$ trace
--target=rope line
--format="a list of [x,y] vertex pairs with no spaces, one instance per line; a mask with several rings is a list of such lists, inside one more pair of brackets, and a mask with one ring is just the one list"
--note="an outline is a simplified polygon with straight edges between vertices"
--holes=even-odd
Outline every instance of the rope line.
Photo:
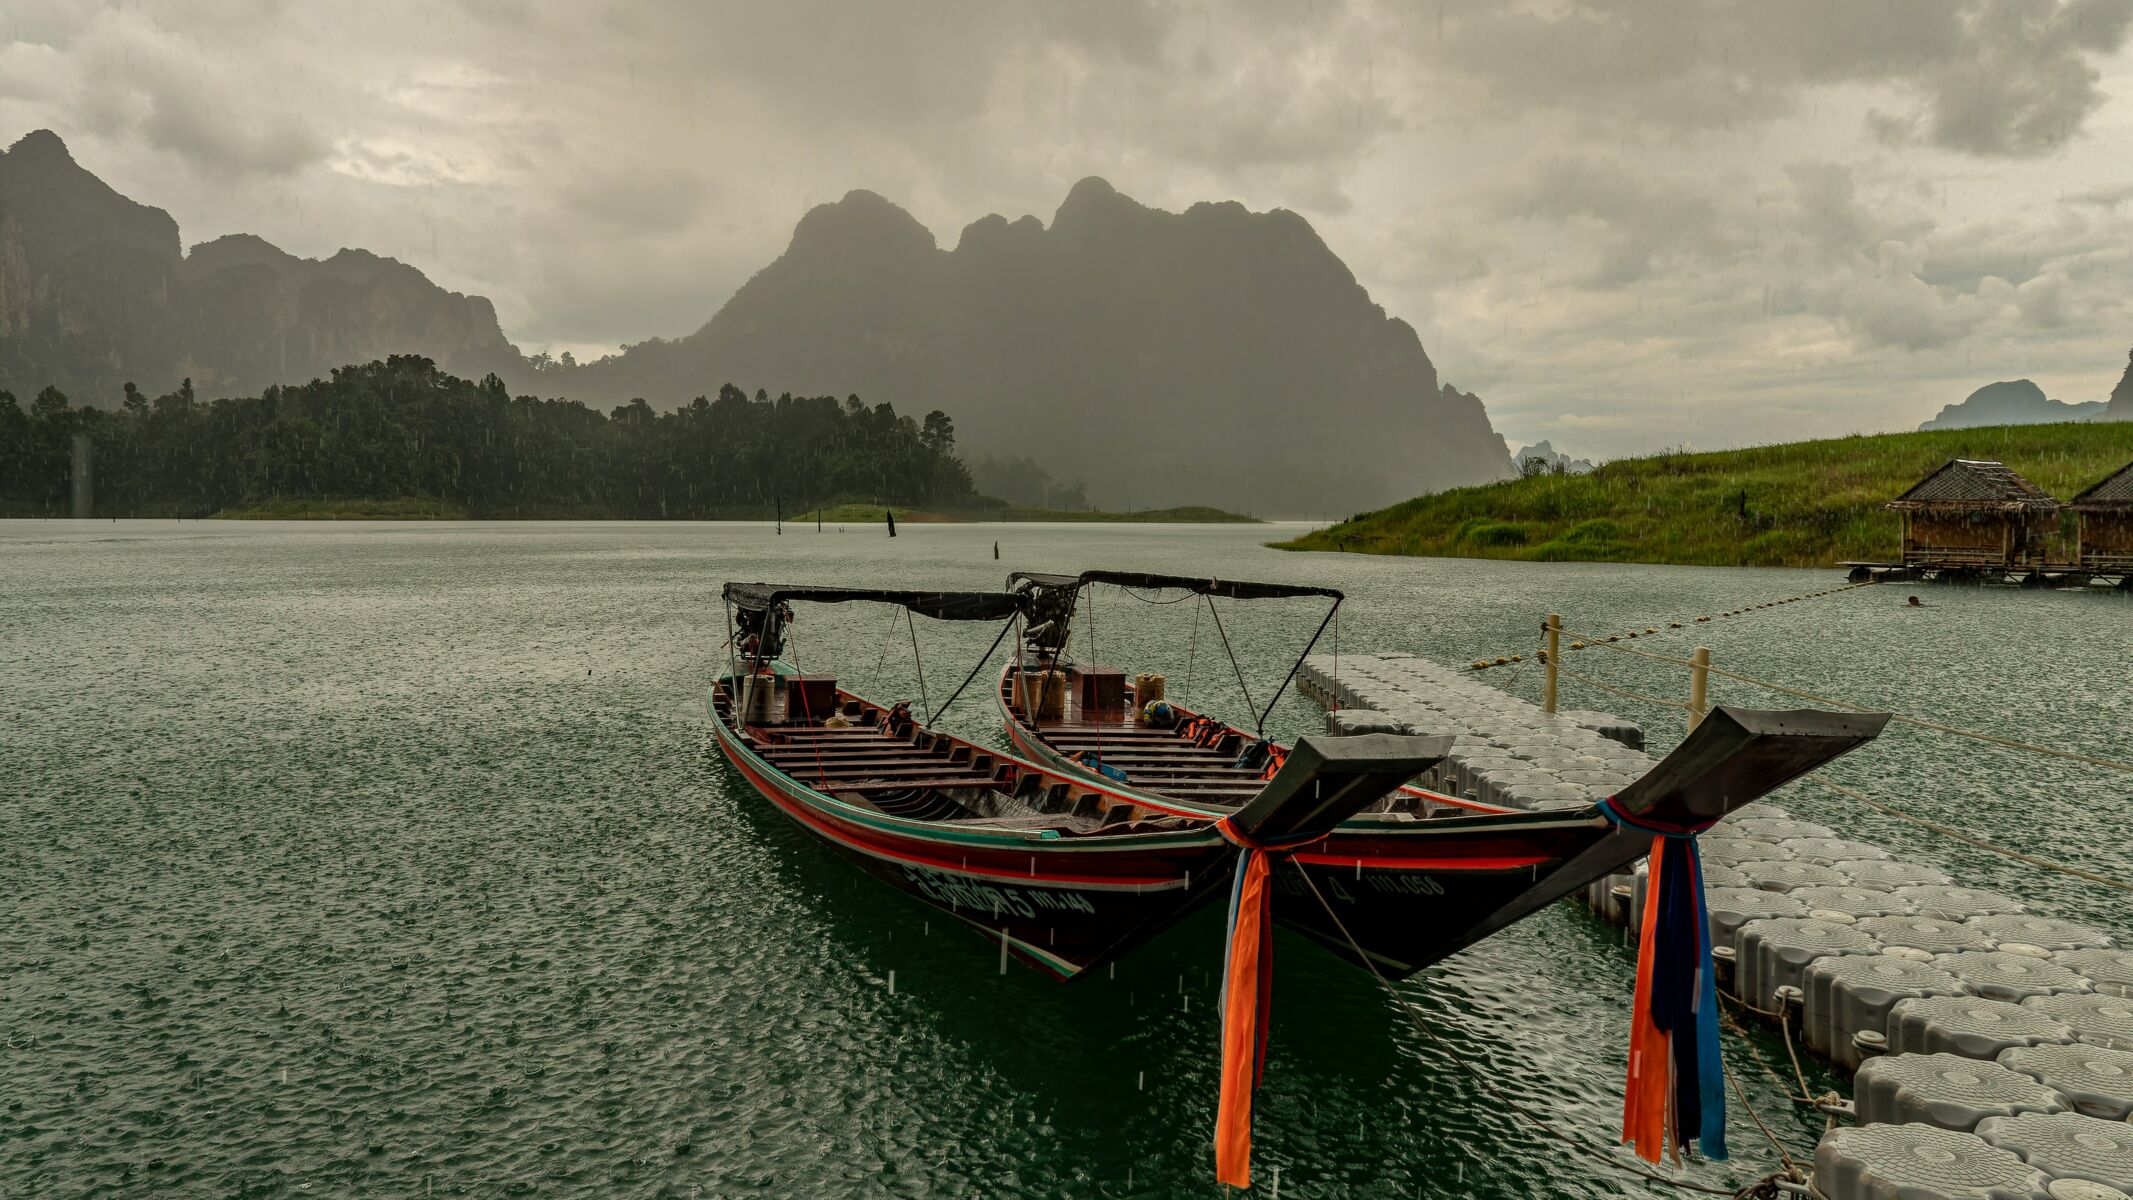
[[[2046,746],[1946,724],[1908,714],[1891,712],[1889,717],[1897,722],[1942,733],[2108,769],[2133,772],[2133,763]],[[1878,712],[1886,710],[1857,704],[1743,674],[1712,665],[1706,667],[1710,674],[1797,698],[1859,712]],[[1694,666],[1691,660],[1652,652],[1599,639],[1589,639],[1570,648],[1601,648],[1680,666]],[[1590,636],[1565,632],[1565,637],[1586,638]],[[1559,663],[1558,669],[1568,673]]]
[[1776,1147],[1787,1164],[1788,1172],[1770,1176],[1738,1189],[1708,1186],[1683,1179],[1671,1178],[1623,1161],[1606,1151],[1579,1140],[1531,1112],[1514,1099],[1499,1091],[1484,1073],[1472,1067],[1458,1052],[1418,1017],[1414,1003],[1402,995],[1350,933],[1301,864],[1291,863],[1359,961],[1366,965],[1415,1031],[1441,1050],[1506,1111],[1522,1119],[1534,1129],[1611,1168],[1675,1188],[1704,1194],[1739,1198],[1751,1196],[1773,1180],[1799,1176],[1781,1146]]
[[2051,861],[1995,844],[1893,807],[1816,773],[1806,776],[1811,780],[1877,810],[1974,847],[2047,869],[2127,892],[2133,892],[2133,883],[2065,864]]
[[[1981,850],[2119,890],[2133,892],[2133,883],[2001,846],[1874,799],[1817,773],[1806,778],[1887,814]],[[1609,685],[1558,665],[1559,674],[1603,691],[1639,701],[1684,710],[1686,703],[1658,698]],[[1790,689],[1775,688],[1790,694],[1863,712],[1877,711]],[[2025,749],[2042,749],[2059,757],[2078,758],[2088,762],[2088,758],[1983,735],[1987,739]],[[1757,686],[1772,686],[1756,680],[1709,668],[1714,672]],[[1936,728],[1933,724],[1914,720],[1910,722]],[[1892,720],[1906,720],[1901,714],[1892,714]],[[2115,765],[2106,760],[2096,760],[2102,765]],[[1949,728],[1948,732],[1966,732]]]
[[[1688,621],[1670,620],[1663,630],[1656,625],[1615,635],[1586,635],[1563,632],[1563,636],[1585,639],[1566,648],[1573,650],[1583,649],[1591,645],[1611,644],[1624,638],[1634,639],[1643,636],[1654,636],[1714,620],[1710,615],[1700,615]],[[1845,584],[1771,601],[1756,603],[1720,613],[1720,617],[1740,616],[1764,609],[1876,585],[1870,581],[1865,583]],[[1478,658],[1471,663],[1471,668],[1478,671],[1518,661],[1515,656],[1499,656],[1494,658]]]
[[1677,701],[1655,697],[1614,686],[1586,676],[1558,664],[1558,672],[1562,675],[1600,690],[1643,702],[1686,711],[1689,706],[1685,701]]

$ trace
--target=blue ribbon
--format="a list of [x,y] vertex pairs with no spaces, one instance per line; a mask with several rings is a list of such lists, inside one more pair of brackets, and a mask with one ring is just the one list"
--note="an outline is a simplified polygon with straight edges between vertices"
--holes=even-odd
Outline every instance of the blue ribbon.
[[1674,1068],[1675,1126],[1672,1132],[1677,1146],[1695,1140],[1705,1157],[1718,1161],[1728,1158],[1724,1135],[1725,1111],[1717,1001],[1708,914],[1704,901],[1700,856],[1695,839],[1702,829],[1649,823],[1616,810],[1610,797],[1595,806],[1616,825],[1655,836],[1660,894],[1647,895],[1646,903],[1659,905],[1652,944],[1641,951],[1653,955],[1651,1014],[1655,1026],[1668,1034]]

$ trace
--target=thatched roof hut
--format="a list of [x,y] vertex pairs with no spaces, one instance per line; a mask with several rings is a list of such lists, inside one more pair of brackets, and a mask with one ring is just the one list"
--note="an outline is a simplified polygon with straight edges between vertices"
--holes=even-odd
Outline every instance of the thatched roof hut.
[[2085,570],[2109,572],[2133,572],[2133,462],[2130,462],[2075,497],[2067,506],[2076,513],[2078,525],[2076,565]]
[[1984,568],[2010,570],[2044,565],[2047,538],[2057,526],[2058,501],[2000,462],[1954,459],[1933,472],[1885,507],[1903,516],[1902,557],[1905,565],[1941,569]]

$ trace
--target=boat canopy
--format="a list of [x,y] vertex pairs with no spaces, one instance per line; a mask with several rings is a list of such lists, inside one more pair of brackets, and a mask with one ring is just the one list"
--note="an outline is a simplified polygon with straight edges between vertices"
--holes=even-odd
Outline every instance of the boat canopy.
[[1008,592],[958,592],[915,590],[873,589],[729,582],[723,588],[724,599],[746,613],[762,613],[790,600],[819,603],[878,602],[900,606],[914,613],[941,620],[962,621],[1000,621],[1026,610],[1029,602],[1025,595]]
[[1180,589],[1203,595],[1243,600],[1309,596],[1343,599],[1343,593],[1330,587],[1193,577],[1137,572],[1092,570],[1073,576],[1031,572],[1015,572],[1009,576],[1010,585],[1025,584],[1038,588],[1079,588],[1095,583],[1106,583],[1130,588],[1151,589]]

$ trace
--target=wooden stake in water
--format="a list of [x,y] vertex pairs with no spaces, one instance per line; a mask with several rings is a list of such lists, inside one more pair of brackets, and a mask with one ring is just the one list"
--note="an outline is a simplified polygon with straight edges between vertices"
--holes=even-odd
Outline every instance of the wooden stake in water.
[[1004,926],[1000,931],[1000,948],[999,973],[1004,976],[1007,972],[1008,958],[1008,936]]
[[893,997],[896,993],[896,973],[893,969],[888,972],[887,982],[888,984],[888,992]]

